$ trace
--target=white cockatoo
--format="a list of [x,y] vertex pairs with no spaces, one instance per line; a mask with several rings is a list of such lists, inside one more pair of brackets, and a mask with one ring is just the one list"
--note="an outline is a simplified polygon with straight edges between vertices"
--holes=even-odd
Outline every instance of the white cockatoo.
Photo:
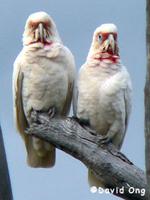
[[45,112],[56,117],[63,117],[67,115],[69,111],[72,97],[73,87],[75,76],[75,68],[74,57],[68,48],[64,46],[58,34],[55,23],[47,13],[43,12],[38,12],[30,15],[27,19],[23,36],[23,49],[15,61],[14,65],[13,80],[13,91],[14,109],[16,125],[19,132],[24,140],[26,147],[28,164],[32,167],[52,167],[55,162],[55,147],[37,138],[26,135],[25,129],[28,128],[31,122],[31,111],[35,110],[36,111]]
[[[132,90],[130,76],[126,69],[122,64],[120,59],[119,52],[117,37],[118,37],[117,28],[114,24],[103,24],[94,31],[93,39],[86,62],[80,69],[75,93],[74,98],[74,112],[77,118],[82,122],[87,124],[101,136],[103,142],[107,142],[111,141],[119,150],[123,142],[128,123],[130,113],[131,109],[131,94]],[[89,170],[89,185],[102,186],[102,184],[94,176],[91,170]]]

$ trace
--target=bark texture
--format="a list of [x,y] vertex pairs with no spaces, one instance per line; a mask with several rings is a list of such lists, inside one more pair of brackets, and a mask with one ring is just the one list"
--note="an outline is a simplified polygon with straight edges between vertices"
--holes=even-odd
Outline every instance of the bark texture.
[[[78,121],[73,118],[59,119],[50,119],[46,114],[42,113],[37,113],[33,112],[32,114],[35,122],[31,125],[30,129],[27,130],[27,134],[36,136],[52,144],[56,147],[71,155],[85,164],[88,168],[92,169],[96,176],[104,182],[107,188],[120,188],[124,187],[124,194],[114,194],[128,200],[148,200],[150,196],[150,193],[147,187],[146,181],[146,177],[143,171],[137,167],[124,155],[120,152],[111,144],[101,144],[101,138],[96,135],[93,131],[89,129],[88,131],[79,124]],[[131,195],[129,191],[130,187],[137,188],[141,191],[145,188],[146,192],[144,196],[141,195],[141,192],[135,192]]]

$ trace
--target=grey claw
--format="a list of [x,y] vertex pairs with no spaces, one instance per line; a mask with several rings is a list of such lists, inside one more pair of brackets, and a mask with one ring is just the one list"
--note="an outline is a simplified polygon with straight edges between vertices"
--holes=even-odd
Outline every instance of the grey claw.
[[49,109],[48,114],[51,120],[52,117],[53,118],[56,112],[56,111],[55,107],[53,107]]
[[105,137],[101,137],[98,139],[98,143],[101,145],[102,144],[107,144],[111,142],[111,139],[107,136],[103,136]]
[[31,115],[31,122],[33,123],[38,121],[38,115],[36,110],[32,110]]

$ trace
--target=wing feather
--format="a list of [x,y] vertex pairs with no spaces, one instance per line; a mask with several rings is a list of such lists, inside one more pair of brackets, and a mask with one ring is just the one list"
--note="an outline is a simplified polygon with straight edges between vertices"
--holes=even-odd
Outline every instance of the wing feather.
[[24,132],[27,127],[28,127],[28,123],[26,118],[25,115],[23,107],[22,98],[22,91],[23,77],[23,73],[21,69],[21,65],[16,61],[14,65],[13,80],[13,97],[14,109],[14,113],[15,117],[16,127],[18,131],[25,140],[25,138],[26,136]]
[[63,108],[62,112],[62,116],[67,116],[69,114],[71,102],[72,101],[73,87],[73,82],[68,82],[68,89],[65,102]]
[[70,110],[71,103],[73,95],[74,86],[75,78],[75,63],[74,58],[72,54],[68,48],[66,47],[64,47],[64,48],[66,59],[67,66],[68,70],[68,86],[66,98],[63,108],[62,113],[63,116],[67,116]]
[[131,84],[130,81],[127,87],[124,92],[124,96],[125,106],[125,111],[126,113],[125,117],[126,115],[125,120],[125,132],[126,132],[128,125],[130,113],[131,113],[132,103],[131,98],[132,100],[132,91]]
[[73,98],[73,113],[76,118],[77,113],[77,109],[78,97],[78,90],[77,83],[76,81],[74,85]]

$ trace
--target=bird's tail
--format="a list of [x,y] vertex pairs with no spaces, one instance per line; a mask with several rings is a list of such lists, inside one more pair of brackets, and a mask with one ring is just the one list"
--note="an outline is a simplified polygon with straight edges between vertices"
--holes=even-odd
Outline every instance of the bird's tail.
[[54,166],[55,162],[55,147],[47,142],[44,141],[40,139],[33,136],[32,137],[30,136],[29,140],[26,141],[27,157],[27,161],[29,166],[36,168],[40,167],[45,168],[51,167]]
[[104,182],[103,184],[102,180],[100,180],[96,177],[91,169],[88,169],[88,179],[89,185],[90,187],[94,186],[98,188],[100,187],[104,188]]

